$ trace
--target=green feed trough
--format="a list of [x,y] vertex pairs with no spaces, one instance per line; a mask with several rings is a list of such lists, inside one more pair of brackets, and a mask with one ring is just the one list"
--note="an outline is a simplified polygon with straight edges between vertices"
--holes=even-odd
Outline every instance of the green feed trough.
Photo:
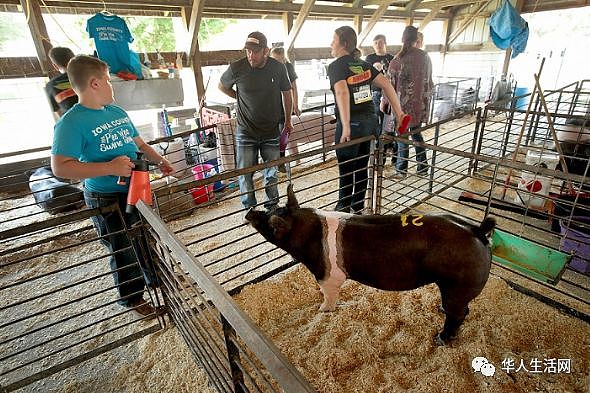
[[503,265],[519,271],[535,279],[555,285],[559,280],[567,264],[571,258],[571,254],[564,253],[530,241],[500,230],[495,229],[492,238],[492,260]]

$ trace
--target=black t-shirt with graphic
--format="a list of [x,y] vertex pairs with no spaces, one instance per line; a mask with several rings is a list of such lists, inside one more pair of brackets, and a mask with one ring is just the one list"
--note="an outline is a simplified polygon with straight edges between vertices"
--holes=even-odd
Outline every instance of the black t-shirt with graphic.
[[243,58],[231,64],[221,77],[220,81],[225,88],[231,89],[234,85],[237,93],[237,123],[244,128],[247,135],[262,138],[273,138],[279,136],[278,124],[281,118],[282,98],[281,92],[290,90],[291,86],[285,65],[272,58],[268,58],[264,67],[260,68],[251,68],[247,58]]
[[[389,64],[390,61],[394,58],[393,55],[389,54],[381,55],[377,55],[376,53],[372,53],[372,54],[367,55],[365,61],[372,65],[375,63],[379,63],[383,64],[383,69],[382,74],[386,74]],[[381,91],[381,89],[375,86],[373,88],[374,91]]]
[[[350,107],[351,116],[355,114],[374,114],[374,106],[372,102],[372,81],[379,75],[379,71],[370,64],[362,60],[353,58],[351,55],[346,55],[337,59],[328,66],[328,74],[330,81],[330,88],[335,95],[334,85],[341,80],[345,80],[349,91]],[[336,114],[340,114],[337,109]]]
[[54,112],[60,112],[62,115],[74,105],[78,102],[78,97],[71,86],[67,73],[63,73],[55,77],[48,82],[45,89],[50,101],[50,103]]

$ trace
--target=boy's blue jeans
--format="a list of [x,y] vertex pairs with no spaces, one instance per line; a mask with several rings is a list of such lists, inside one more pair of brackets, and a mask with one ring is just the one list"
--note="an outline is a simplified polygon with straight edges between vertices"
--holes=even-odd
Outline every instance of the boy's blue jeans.
[[[103,237],[102,241],[112,254],[110,258],[110,266],[120,297],[118,303],[124,306],[129,306],[141,300],[145,286],[144,276],[142,270],[142,266],[146,267],[141,248],[146,246],[145,241],[142,237],[131,240],[126,230],[141,220],[136,209],[132,214],[126,214],[125,210],[127,197],[127,193],[104,193],[92,192],[85,190],[84,195],[86,205],[90,208],[106,207],[115,204],[119,206],[120,212],[118,211],[93,216],[92,220],[99,236]],[[147,248],[142,249],[147,253]],[[146,277],[152,276],[146,273]],[[121,213],[123,217],[121,221]]]
[[[251,167],[258,164],[258,157],[259,153],[265,163],[279,158],[279,136],[272,138],[258,138],[245,134],[244,129],[238,125],[236,136],[236,156],[237,164],[239,169]],[[279,201],[277,166],[264,169],[264,183],[267,199],[263,205],[268,209],[276,207]],[[254,188],[253,179],[253,173],[239,176],[240,197],[242,205],[247,209],[257,204]]]
[[[364,203],[368,179],[368,167],[370,148],[370,140],[362,143],[344,148],[340,148],[336,150],[339,172],[339,197],[335,210],[340,211],[358,213],[364,208]],[[379,124],[377,115],[373,114],[369,115],[351,115],[350,128],[351,126],[351,139],[372,135],[375,135],[378,131]],[[342,124],[339,119],[336,126],[335,143],[339,145],[342,132]]]

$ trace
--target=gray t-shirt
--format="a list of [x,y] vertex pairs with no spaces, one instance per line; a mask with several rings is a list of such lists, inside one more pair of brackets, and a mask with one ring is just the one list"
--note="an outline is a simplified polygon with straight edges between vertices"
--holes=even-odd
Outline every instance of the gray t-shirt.
[[237,93],[237,120],[239,125],[245,129],[245,133],[253,137],[262,138],[273,138],[279,136],[278,124],[281,118],[282,98],[281,91],[289,91],[291,87],[285,66],[281,63],[272,58],[268,58],[264,68],[252,68],[246,57],[230,64],[219,80],[225,88],[231,89],[234,85]]

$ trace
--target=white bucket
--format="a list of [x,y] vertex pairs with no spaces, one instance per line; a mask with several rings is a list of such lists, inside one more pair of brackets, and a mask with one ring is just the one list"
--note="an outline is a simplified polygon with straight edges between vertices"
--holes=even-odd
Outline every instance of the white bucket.
[[[517,194],[514,201],[519,204],[524,204],[531,207],[542,208],[545,206],[546,198],[549,194],[552,182],[552,178],[529,172],[523,171],[520,179],[518,183],[518,187]],[[543,152],[528,150],[525,161],[527,165],[539,166],[543,168],[554,170],[559,162],[559,155],[551,152]]]
[[186,160],[185,151],[185,147],[184,142],[182,138],[176,138],[168,142],[161,142],[156,145],[159,149],[161,154],[170,162],[172,166],[174,171],[171,175],[175,177],[180,178],[184,177],[185,172],[188,167]]

